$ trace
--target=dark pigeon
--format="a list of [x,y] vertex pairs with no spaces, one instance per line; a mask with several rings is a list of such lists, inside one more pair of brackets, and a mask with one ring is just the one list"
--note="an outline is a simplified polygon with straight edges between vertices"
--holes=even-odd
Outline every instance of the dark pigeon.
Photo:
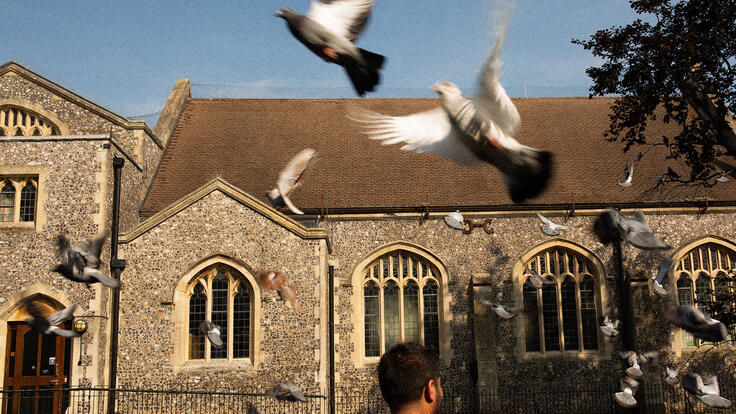
[[639,212],[635,213],[633,218],[625,217],[618,210],[608,209],[599,215],[594,224],[594,231],[601,243],[608,244],[614,241],[619,240],[625,241],[633,246],[644,250],[667,249],[671,249],[671,247],[655,236],[647,224],[643,213]]
[[307,402],[307,401],[299,387],[289,383],[283,382],[266,392],[266,395],[273,397],[279,400],[294,401]]
[[32,299],[27,299],[23,301],[23,306],[32,317],[25,319],[25,323],[29,325],[35,331],[45,334],[52,334],[64,337],[75,337],[80,336],[75,331],[63,329],[56,326],[68,320],[73,318],[73,314],[76,308],[74,304],[60,311],[50,315],[48,317],[44,317],[41,312]]
[[695,337],[708,342],[719,342],[726,341],[728,337],[728,333],[725,324],[715,319],[709,317],[692,305],[684,305],[677,307],[673,307],[666,314],[668,321],[690,333]]
[[312,52],[327,62],[338,64],[345,69],[358,95],[363,96],[368,92],[372,92],[380,81],[379,71],[382,67],[385,60],[384,56],[357,47],[354,43],[365,26],[372,10],[374,0],[334,0],[330,2],[323,2],[314,0],[311,4],[310,8],[306,15],[301,15],[289,7],[285,7],[274,14],[285,20],[292,34]]
[[59,235],[56,240],[59,257],[60,255],[62,262],[52,270],[59,273],[66,278],[76,282],[81,282],[90,284],[99,282],[108,287],[115,288],[119,288],[120,284],[119,280],[105,276],[99,271],[101,251],[105,241],[105,235],[93,239],[87,240],[72,248],[69,241],[64,235]]

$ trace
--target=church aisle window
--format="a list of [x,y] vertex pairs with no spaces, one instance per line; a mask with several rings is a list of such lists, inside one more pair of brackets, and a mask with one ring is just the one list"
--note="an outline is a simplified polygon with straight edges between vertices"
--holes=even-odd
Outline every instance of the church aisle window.
[[0,223],[12,223],[35,222],[37,213],[37,195],[38,177],[20,177],[8,177],[0,178]]

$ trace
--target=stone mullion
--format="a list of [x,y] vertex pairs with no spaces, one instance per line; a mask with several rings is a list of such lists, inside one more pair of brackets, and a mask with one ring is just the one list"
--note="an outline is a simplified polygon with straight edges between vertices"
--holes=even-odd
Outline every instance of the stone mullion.
[[20,207],[21,203],[20,201],[23,181],[11,181],[15,188],[13,215],[13,223],[20,223]]
[[[575,281],[576,310],[577,320],[578,339],[579,345],[579,350],[584,352],[583,320],[582,317],[582,305],[580,289],[580,280],[577,274],[573,274]],[[577,272],[576,268],[574,272]]]
[[537,333],[540,341],[540,352],[546,352],[546,338],[544,330],[544,320],[543,309],[542,294],[541,289],[535,289],[537,297],[537,312],[538,324],[539,328]]
[[[212,273],[205,276],[205,293],[206,297],[205,318],[206,321],[211,321],[212,296],[211,291],[212,293],[211,285]],[[204,357],[205,361],[209,361],[210,359],[211,344],[205,340],[205,348]]]
[[[391,258],[392,262],[398,259],[398,263],[396,263],[396,270],[397,274],[393,276],[395,276],[398,282],[399,292],[399,329],[400,333],[399,338],[402,344],[405,340],[405,335],[404,331],[405,327],[404,314],[404,298],[403,294],[406,280],[402,276],[402,264],[401,255],[397,255],[395,259],[392,255]],[[395,267],[391,266],[390,268],[392,269]]]
[[384,308],[384,274],[383,259],[379,259],[379,281],[378,285],[379,301],[378,305],[379,307],[379,344],[380,356],[385,352],[385,345],[384,338],[385,340],[384,329],[384,319],[385,315]]
[[[424,345],[426,345],[425,338],[424,315],[424,286],[427,278],[421,278],[417,275],[415,275],[417,282],[419,292],[418,293],[418,301],[419,323],[420,328],[419,329],[420,342]],[[421,262],[417,262],[417,268],[420,275],[419,267],[423,264]],[[440,298],[438,294],[438,307]],[[438,293],[440,289],[438,283]],[[410,271],[414,268],[410,267]],[[439,316],[438,321],[439,323]]]
[[[234,357],[233,350],[234,316],[234,302],[235,290],[232,288],[230,288],[228,294],[227,324],[228,325],[227,330],[228,333],[227,338],[227,358],[230,362]],[[227,274],[228,278],[228,287],[235,285],[234,281],[230,276],[230,274]]]

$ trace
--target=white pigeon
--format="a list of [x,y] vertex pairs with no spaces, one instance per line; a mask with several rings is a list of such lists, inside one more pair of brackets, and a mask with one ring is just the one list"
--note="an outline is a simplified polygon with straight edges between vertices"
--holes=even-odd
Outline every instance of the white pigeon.
[[617,336],[619,332],[618,329],[620,322],[619,320],[611,321],[608,316],[604,317],[603,325],[600,326],[600,329],[605,336],[609,337],[613,337]]
[[444,217],[444,222],[450,227],[456,230],[463,230],[463,223],[464,219],[462,215],[458,209],[454,212],[450,213]]
[[731,180],[726,176],[733,170],[731,170],[727,172],[725,171],[721,171],[721,175],[716,179],[717,182],[726,183],[724,182],[728,182]]
[[542,289],[544,285],[554,284],[556,283],[553,279],[549,278],[542,278],[536,271],[533,267],[528,267],[528,271],[530,275],[529,280],[532,285],[535,289]]
[[627,167],[627,178],[624,180],[618,180],[618,184],[623,187],[630,187],[632,184],[633,175],[634,169],[634,165],[630,163]]
[[682,383],[683,388],[689,393],[694,395],[708,407],[713,408],[727,409],[732,405],[731,401],[721,396],[717,378],[714,374],[705,382],[700,375],[696,373],[688,373],[683,376]]
[[659,267],[657,276],[653,279],[651,279],[652,287],[655,293],[660,296],[665,297],[669,295],[669,292],[664,288],[662,284],[674,261],[673,256],[668,256]]
[[494,311],[497,315],[503,319],[507,320],[516,317],[519,313],[518,309],[514,308],[508,308],[501,304],[497,303],[492,303],[491,306]]
[[676,368],[670,369],[672,368],[666,367],[666,374],[665,381],[668,385],[673,386],[677,385],[679,383],[678,374],[678,369]]
[[622,391],[614,394],[615,399],[620,406],[627,408],[631,408],[636,407],[638,403],[634,397],[634,390],[629,384],[622,383]]
[[306,148],[294,156],[280,173],[277,183],[277,187],[271,190],[268,194],[270,201],[274,204],[280,204],[281,200],[295,214],[305,214],[295,206],[288,197],[297,187],[301,185],[301,178],[304,172],[311,162],[317,151],[310,148]]
[[520,124],[519,113],[499,81],[501,62],[499,57],[512,7],[508,7],[501,23],[496,28],[497,40],[479,81],[479,88],[472,100],[464,97],[457,86],[449,82],[438,82],[431,88],[441,96],[441,107],[405,116],[391,116],[365,111],[350,116],[361,123],[366,134],[386,145],[402,143],[402,150],[423,153],[428,152],[448,158],[461,165],[471,166],[483,161],[495,166],[500,172],[513,202],[518,203],[541,194],[546,186],[552,171],[552,153],[523,145],[513,138]]
[[565,231],[570,230],[570,226],[560,225],[548,219],[537,211],[536,214],[542,223],[541,228],[543,233],[550,236],[556,236],[559,234],[558,231]]
[[206,336],[213,347],[218,348],[218,349],[223,347],[223,343],[221,339],[221,327],[218,325],[208,321],[203,321],[199,327],[200,334]]
[[630,366],[626,368],[625,373],[629,376],[636,379],[642,378],[643,374],[641,370],[637,356],[633,351],[628,351],[624,352],[619,352],[620,357],[625,360]]
[[78,337],[79,335],[76,331],[59,328],[58,325],[74,317],[73,313],[76,309],[76,305],[74,304],[48,316],[44,317],[40,310],[35,304],[34,299],[25,299],[22,303],[24,307],[31,316],[31,318],[26,318],[25,323],[29,325],[34,331],[39,332],[45,335],[52,334],[64,337]]

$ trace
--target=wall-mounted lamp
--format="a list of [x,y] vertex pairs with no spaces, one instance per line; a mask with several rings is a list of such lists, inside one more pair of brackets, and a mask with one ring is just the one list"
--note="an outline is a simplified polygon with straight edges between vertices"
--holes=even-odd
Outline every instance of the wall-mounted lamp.
[[72,328],[79,336],[80,340],[79,360],[77,365],[80,366],[82,365],[82,335],[87,331],[88,327],[87,323],[84,319],[79,319],[74,322]]

